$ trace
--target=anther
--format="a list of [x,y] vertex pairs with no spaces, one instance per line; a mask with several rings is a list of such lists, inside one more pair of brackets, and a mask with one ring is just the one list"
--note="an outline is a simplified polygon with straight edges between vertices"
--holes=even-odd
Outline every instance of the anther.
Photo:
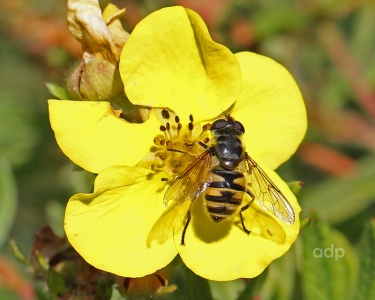
[[151,170],[154,171],[156,171],[157,168],[155,164],[152,164],[151,166]]
[[208,143],[210,139],[207,137],[203,140],[203,143],[207,144]]
[[166,131],[166,127],[163,125],[160,126],[160,131],[164,131],[162,132]]
[[168,181],[168,178],[164,177],[160,179],[162,180],[161,181],[165,182]]
[[159,137],[155,137],[154,140],[153,139],[155,145],[159,145],[160,143],[160,138]]
[[161,154],[159,155],[159,159],[160,159],[164,161],[166,158],[163,154]]
[[202,126],[203,131],[205,131],[209,130],[209,129],[211,125],[211,124],[208,123]]
[[163,139],[161,140],[160,141],[160,145],[163,146],[165,145],[165,140]]
[[168,121],[166,124],[166,130],[169,131],[170,131],[170,124]]
[[163,109],[161,113],[162,117],[165,119],[169,119],[170,117],[170,115],[168,111],[169,110]]
[[166,147],[168,148],[172,148],[173,144],[172,141],[168,140],[167,142],[166,140]]
[[177,128],[178,131],[181,130],[182,126],[182,124],[180,123],[178,123]]
[[188,129],[191,131],[194,129],[194,125],[191,121],[188,125]]
[[175,117],[175,121],[177,124],[180,123],[180,118],[176,115]]
[[191,121],[193,124],[194,120],[193,116],[191,113],[189,116],[190,123]]

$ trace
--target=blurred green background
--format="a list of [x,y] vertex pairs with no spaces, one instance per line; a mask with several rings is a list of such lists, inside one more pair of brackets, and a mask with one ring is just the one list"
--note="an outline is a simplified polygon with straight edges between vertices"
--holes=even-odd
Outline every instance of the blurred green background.
[[[287,0],[271,1],[231,0],[129,1],[110,1],[127,11],[122,23],[129,32],[141,18],[156,9],[171,5],[183,5],[197,11],[207,23],[213,39],[229,47],[233,52],[252,51],[271,57],[288,68],[299,84],[306,103],[309,121],[309,130],[303,143],[295,156],[278,170],[286,181],[301,180],[305,184],[299,196],[304,218],[312,216],[315,224],[303,230],[290,255],[274,263],[263,286],[258,295],[263,299],[347,299],[338,297],[351,293],[363,295],[352,299],[370,299],[375,293],[375,242],[372,221],[375,210],[375,1],[333,0]],[[74,172],[75,167],[59,150],[49,125],[46,100],[50,97],[44,83],[53,82],[62,85],[69,71],[81,55],[80,45],[69,34],[66,24],[66,0],[0,0],[0,246],[0,295],[0,299],[36,299],[33,278],[12,256],[8,241],[11,236],[28,255],[32,248],[35,233],[48,224],[59,234],[63,234],[62,225],[64,206],[72,193],[90,191],[84,172]],[[340,260],[314,257],[313,249],[331,247],[345,249],[345,257]],[[223,289],[212,282],[211,289],[215,299],[220,299],[217,290],[233,289],[228,283]],[[357,284],[362,281],[369,285],[370,291],[361,291]],[[333,291],[327,282],[333,279],[341,292]],[[317,294],[313,284],[327,284]],[[103,9],[109,1],[99,1]],[[227,299],[236,299],[228,294]]]

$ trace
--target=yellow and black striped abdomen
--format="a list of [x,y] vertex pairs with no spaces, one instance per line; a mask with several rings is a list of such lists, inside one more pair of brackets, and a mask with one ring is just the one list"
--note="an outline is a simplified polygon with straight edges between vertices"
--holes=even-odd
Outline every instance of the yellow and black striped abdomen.
[[235,212],[241,203],[245,189],[246,180],[243,173],[233,170],[228,170],[220,168],[211,170],[212,181],[207,188],[205,198],[208,211],[214,221],[218,223]]

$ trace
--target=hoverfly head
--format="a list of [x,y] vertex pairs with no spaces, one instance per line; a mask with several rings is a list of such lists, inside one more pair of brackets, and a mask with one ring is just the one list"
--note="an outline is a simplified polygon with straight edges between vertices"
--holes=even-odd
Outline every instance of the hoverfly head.
[[233,134],[238,136],[242,136],[243,135],[245,131],[244,127],[241,122],[236,121],[228,114],[224,113],[224,115],[225,119],[219,119],[214,121],[211,125],[210,130],[211,130],[213,134],[217,135],[218,134]]

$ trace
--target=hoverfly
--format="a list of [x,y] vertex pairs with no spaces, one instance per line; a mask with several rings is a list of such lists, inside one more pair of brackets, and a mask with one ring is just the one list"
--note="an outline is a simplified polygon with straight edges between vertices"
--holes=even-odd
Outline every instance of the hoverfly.
[[[197,142],[206,150],[201,154],[171,183],[164,196],[164,202],[168,207],[153,227],[148,236],[147,243],[150,244],[152,240],[166,240],[165,235],[171,229],[165,228],[184,222],[181,240],[181,245],[185,245],[185,234],[191,219],[191,207],[199,196],[205,192],[204,201],[208,213],[214,222],[218,223],[231,216],[238,210],[242,227],[246,234],[250,234],[250,230],[245,225],[242,213],[250,207],[256,199],[264,210],[268,211],[287,224],[292,224],[295,220],[294,212],[289,202],[279,189],[253,159],[246,153],[242,141],[242,137],[245,131],[244,126],[239,122],[234,120],[230,115],[224,114],[224,118],[214,121],[211,125],[210,130],[212,134],[211,147],[202,142]],[[251,200],[244,204],[245,193]],[[267,230],[270,236],[272,234]]]

